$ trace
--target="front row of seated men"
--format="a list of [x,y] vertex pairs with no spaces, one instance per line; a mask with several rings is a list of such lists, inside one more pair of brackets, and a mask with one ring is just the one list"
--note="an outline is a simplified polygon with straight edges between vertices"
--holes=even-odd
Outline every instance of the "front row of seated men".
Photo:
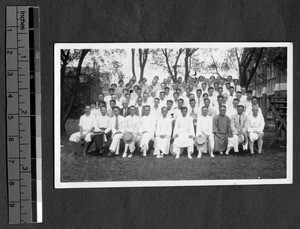
[[[85,107],[85,115],[81,116],[79,123],[79,131],[71,135],[70,140],[74,152],[76,152],[76,143],[80,142],[84,143],[83,153],[86,154],[93,141],[97,138],[98,143],[96,148],[99,154],[104,142],[110,134],[112,140],[109,149],[108,157],[119,155],[120,140],[123,139],[125,147],[122,157],[132,157],[135,150],[136,145],[139,145],[142,155],[146,157],[149,146],[149,141],[154,140],[154,153],[158,158],[170,152],[178,159],[184,148],[187,148],[187,155],[191,160],[194,150],[194,146],[196,146],[198,153],[197,159],[203,154],[208,152],[211,157],[214,157],[214,152],[221,154],[229,155],[229,152],[233,147],[235,156],[239,151],[239,143],[243,148],[243,154],[245,155],[249,145],[251,157],[254,153],[254,142],[257,141],[258,149],[258,154],[262,153],[263,140],[264,118],[259,112],[259,108],[255,105],[252,106],[252,114],[246,116],[244,110],[244,105],[237,105],[237,113],[230,118],[226,114],[226,106],[222,105],[219,108],[219,114],[213,118],[208,115],[208,107],[203,106],[201,110],[202,115],[197,118],[195,126],[195,119],[187,114],[189,110],[185,107],[181,107],[181,115],[176,120],[171,118],[167,115],[169,110],[165,107],[161,108],[161,117],[157,120],[150,114],[151,108],[147,104],[144,108],[144,115],[140,117],[136,115],[136,106],[131,106],[129,110],[130,115],[126,117],[120,116],[120,108],[116,106],[113,109],[113,116],[111,119],[107,114],[107,109],[104,105],[100,109],[100,115],[95,116],[90,113],[91,109],[89,105]],[[172,137],[174,141],[170,146]]]

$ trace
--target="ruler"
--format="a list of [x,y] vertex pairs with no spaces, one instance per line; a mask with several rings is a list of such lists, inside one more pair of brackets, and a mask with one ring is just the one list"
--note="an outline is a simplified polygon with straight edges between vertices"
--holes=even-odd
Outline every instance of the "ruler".
[[42,164],[41,157],[41,97],[40,66],[39,11],[38,7],[22,6],[8,6],[6,9],[6,47],[5,51],[6,59],[6,97],[7,105],[6,109],[7,131],[7,152],[8,200],[9,222],[11,224],[42,222],[42,173],[41,168]]

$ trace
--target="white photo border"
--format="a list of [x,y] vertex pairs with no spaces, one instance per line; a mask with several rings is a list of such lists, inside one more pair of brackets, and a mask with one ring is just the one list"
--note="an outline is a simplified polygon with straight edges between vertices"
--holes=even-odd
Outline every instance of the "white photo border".
[[[213,186],[236,185],[263,185],[286,184],[293,184],[293,43],[291,42],[207,42],[186,42],[180,43],[176,42],[162,42],[154,43],[55,43],[54,46],[54,126],[54,159],[55,165],[54,184],[56,189],[71,188],[104,188],[127,187],[159,187],[182,186]],[[110,49],[149,48],[229,48],[232,47],[287,47],[287,121],[286,174],[286,178],[278,179],[242,179],[220,180],[183,180],[143,181],[137,181],[89,182],[61,182],[61,153],[60,144],[61,140],[60,129],[60,111],[61,107],[60,102],[60,92],[61,88],[60,81],[60,49]]]

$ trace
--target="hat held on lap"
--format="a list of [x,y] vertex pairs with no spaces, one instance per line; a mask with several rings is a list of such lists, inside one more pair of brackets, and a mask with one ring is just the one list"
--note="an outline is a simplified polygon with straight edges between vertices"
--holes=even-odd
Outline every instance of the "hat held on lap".
[[124,142],[127,143],[131,143],[132,142],[134,138],[133,134],[129,132],[125,132],[123,139]]
[[242,133],[238,134],[238,143],[241,143],[242,144],[246,142],[247,137],[245,133]]
[[207,139],[203,136],[199,136],[195,138],[195,144],[196,146],[200,146],[204,144],[205,144],[206,140]]

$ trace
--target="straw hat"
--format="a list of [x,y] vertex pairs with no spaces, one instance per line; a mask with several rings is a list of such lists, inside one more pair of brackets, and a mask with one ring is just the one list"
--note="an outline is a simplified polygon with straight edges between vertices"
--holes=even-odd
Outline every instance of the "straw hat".
[[199,136],[195,138],[195,144],[196,146],[200,146],[204,144],[205,144],[206,140],[207,139],[203,136]]
[[132,142],[134,138],[133,134],[129,132],[125,132],[123,139],[124,142],[129,144],[130,143]]
[[250,136],[249,137],[251,142],[253,142],[257,140],[258,140],[258,134],[251,131],[250,134]]
[[246,142],[246,139],[247,137],[245,133],[242,133],[238,134],[238,142],[242,144]]

